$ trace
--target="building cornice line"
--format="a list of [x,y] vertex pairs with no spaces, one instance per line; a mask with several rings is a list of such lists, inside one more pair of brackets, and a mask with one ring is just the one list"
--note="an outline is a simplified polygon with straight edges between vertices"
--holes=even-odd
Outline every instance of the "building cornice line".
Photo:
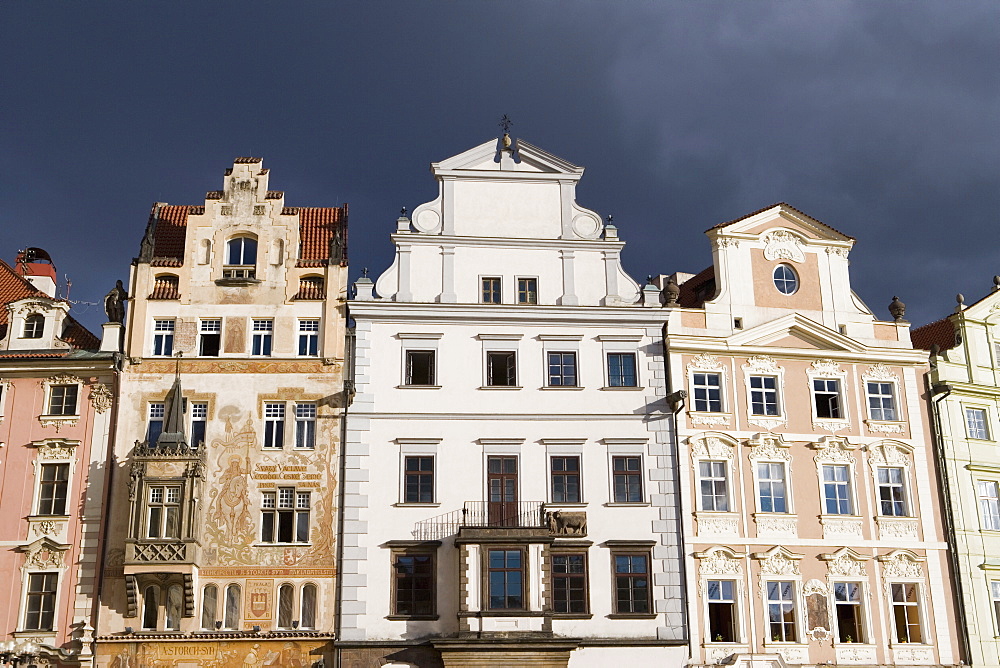
[[492,248],[500,247],[504,248],[555,249],[591,250],[606,251],[621,251],[625,245],[625,241],[615,241],[579,239],[545,239],[525,238],[479,237],[417,233],[398,233],[390,235],[392,242],[397,245],[407,245]]
[[593,306],[505,306],[470,304],[445,304],[421,302],[363,301],[354,301],[349,303],[352,318],[384,324],[434,324],[440,322],[465,323],[485,329],[498,324],[572,324],[598,326],[614,325],[621,326],[661,327],[668,319],[669,311],[648,309],[637,306],[615,307]]
[[678,340],[674,337],[668,337],[668,345],[671,352],[696,354],[706,352],[721,355],[744,357],[755,355],[767,355],[775,358],[808,360],[833,359],[842,362],[872,363],[879,362],[912,366],[926,365],[927,360],[925,351],[908,349],[888,349],[874,348],[866,352],[823,350],[744,345],[732,347],[723,342],[701,339],[686,339]]

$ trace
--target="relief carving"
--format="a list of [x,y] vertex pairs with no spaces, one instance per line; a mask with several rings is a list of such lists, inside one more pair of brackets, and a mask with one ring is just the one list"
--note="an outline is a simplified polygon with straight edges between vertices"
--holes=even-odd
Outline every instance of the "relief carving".
[[231,317],[226,319],[225,324],[225,338],[224,351],[227,353],[242,353],[246,352],[246,322],[244,318]]
[[885,578],[918,578],[922,577],[922,573],[920,564],[906,552],[898,551],[894,553],[878,559],[883,562],[883,574]]
[[726,366],[714,355],[707,353],[703,353],[693,357],[686,367],[688,371],[699,370],[719,371],[726,372]]
[[821,359],[812,362],[811,366],[813,371],[809,374],[818,377],[837,377],[843,375],[839,363],[831,359]]
[[850,452],[852,446],[848,443],[846,439],[840,438],[824,437],[810,445],[819,451],[814,457],[814,461],[818,464],[827,463],[854,464],[855,458]]
[[898,377],[885,363],[877,363],[869,367],[867,374],[864,374],[864,378],[868,379],[888,381],[898,381]]
[[765,373],[777,373],[779,369],[774,358],[766,355],[757,355],[749,358],[747,363],[743,367],[744,369],[752,372]]
[[828,571],[829,575],[836,577],[853,577],[866,578],[867,576],[864,560],[856,557],[851,553],[849,549],[845,548],[832,555],[825,555],[825,557],[833,556],[829,560]]
[[741,561],[731,556],[721,549],[715,548],[707,551],[699,561],[699,571],[702,576],[723,575],[742,575],[742,570]]
[[551,533],[558,535],[587,536],[587,520],[585,512],[570,512],[559,510],[547,513],[547,524]]
[[804,261],[804,255],[802,249],[803,243],[802,239],[786,230],[773,230],[763,235],[762,240],[765,245],[764,252],[765,259],[769,261],[780,260],[788,260],[800,263]]
[[753,556],[760,561],[760,567],[762,575],[799,575],[800,573],[797,563],[797,559],[793,560],[790,554],[786,554],[783,548],[774,548],[770,551],[765,553],[758,553]]
[[107,386],[102,383],[96,383],[91,388],[90,397],[91,405],[98,414],[102,414],[112,407],[113,397],[111,392]]
[[692,440],[692,457],[697,458],[724,459],[732,460],[734,456],[733,447],[718,437],[708,436],[696,438]]
[[789,446],[791,445],[786,443],[779,436],[767,434],[761,435],[749,440],[750,450],[748,457],[752,460],[785,461],[790,461]]

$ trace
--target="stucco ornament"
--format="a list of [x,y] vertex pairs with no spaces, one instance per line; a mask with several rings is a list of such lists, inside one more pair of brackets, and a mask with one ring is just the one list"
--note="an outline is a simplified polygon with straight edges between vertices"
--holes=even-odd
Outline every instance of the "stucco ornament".
[[850,248],[842,246],[826,246],[826,253],[829,255],[836,255],[843,258],[847,258],[849,256]]
[[689,414],[692,425],[719,426],[724,426],[728,427],[730,424],[730,418],[726,415]]
[[697,515],[697,525],[698,535],[703,536],[738,536],[738,517],[726,515],[706,515],[706,513],[699,512]]
[[35,313],[43,314],[49,310],[52,306],[51,302],[37,301],[26,301],[18,305],[14,311],[16,315],[21,315],[26,316]]
[[820,359],[812,362],[810,375],[821,377],[838,377],[843,375],[839,363],[831,359]]
[[718,437],[710,436],[704,436],[691,439],[692,449],[692,458],[725,459],[732,460],[734,456],[732,445],[727,443]]
[[28,548],[25,555],[25,566],[29,568],[45,569],[54,568],[59,568],[63,566],[66,549],[59,548],[47,541],[42,540]]
[[721,237],[716,240],[716,247],[721,249],[728,248],[738,248],[740,244],[738,239],[729,237]]
[[824,437],[810,445],[819,452],[814,457],[814,461],[818,464],[829,463],[852,464],[855,462],[855,458],[849,451],[854,448],[848,443],[846,439],[840,438]]
[[807,597],[814,594],[825,595],[829,594],[828,585],[822,581],[814,578],[809,580],[802,588],[802,594]]
[[898,551],[878,559],[884,562],[883,569],[883,574],[885,578],[918,578],[922,577],[922,573],[920,565],[916,559],[907,553],[902,551]]
[[885,363],[877,363],[872,365],[864,375],[865,380],[866,379],[889,381],[898,381],[898,377]]
[[742,566],[740,560],[731,556],[724,549],[718,548],[712,548],[701,554],[705,555],[699,561],[699,572],[702,576],[725,575],[742,575]]
[[703,353],[693,357],[686,367],[689,371],[720,371],[724,373],[726,370],[725,364],[715,356],[708,353]]
[[777,373],[779,368],[773,357],[765,355],[758,355],[750,357],[745,365],[743,365],[744,369],[749,371],[761,373]]
[[800,575],[798,565],[795,560],[791,559],[781,548],[776,548],[769,553],[763,553],[754,556],[761,561],[760,566],[762,575]]
[[855,556],[849,549],[845,548],[829,556],[830,556],[828,567],[829,575],[836,577],[867,577],[864,560]]
[[800,263],[804,261],[804,254],[802,250],[803,242],[801,238],[786,230],[778,230],[766,232],[761,239],[765,246],[764,251],[764,256],[767,261],[782,260],[788,260]]
[[63,524],[52,520],[40,520],[32,524],[33,531],[36,536],[54,535],[61,531]]
[[750,448],[749,459],[754,460],[777,461],[790,461],[791,459],[789,452],[790,443],[785,443],[779,435],[767,434],[759,434],[748,441]]
[[75,449],[79,442],[66,440],[51,439],[33,443],[37,448],[38,458],[44,460],[72,460],[74,457]]
[[754,517],[757,530],[759,536],[778,537],[797,537],[797,517],[791,517],[764,515],[758,514]]
[[84,382],[78,377],[67,374],[58,374],[42,380],[41,383],[43,388],[47,389],[54,385],[64,385],[81,384]]
[[869,463],[871,467],[886,466],[886,465],[907,467],[911,462],[905,451],[896,444],[890,442],[886,442],[881,444],[869,447]]
[[107,386],[101,383],[97,383],[91,387],[90,398],[91,403],[94,409],[97,413],[102,414],[111,408],[113,397],[111,392]]

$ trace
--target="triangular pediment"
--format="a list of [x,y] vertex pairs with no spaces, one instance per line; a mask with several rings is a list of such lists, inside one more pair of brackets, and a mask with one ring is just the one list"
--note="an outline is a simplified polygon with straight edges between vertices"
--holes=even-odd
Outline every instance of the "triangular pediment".
[[501,162],[497,160],[500,143],[500,139],[493,139],[459,154],[432,164],[433,173],[468,171],[472,172],[491,171],[542,173],[547,174],[563,174],[578,177],[582,175],[584,169],[518,139],[514,146],[518,160],[506,159]]
[[785,203],[779,203],[738,219],[717,225],[707,231],[711,234],[723,234],[727,235],[740,234],[763,234],[768,231],[777,229],[786,230],[810,240],[849,242],[854,242],[853,238]]
[[852,352],[865,352],[868,348],[858,342],[797,313],[793,313],[767,323],[739,332],[728,338],[729,346],[754,346]]

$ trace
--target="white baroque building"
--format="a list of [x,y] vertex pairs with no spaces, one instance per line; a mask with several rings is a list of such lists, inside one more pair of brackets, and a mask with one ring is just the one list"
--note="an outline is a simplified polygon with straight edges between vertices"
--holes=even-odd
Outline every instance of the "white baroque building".
[[674,458],[666,403],[661,331],[667,314],[653,285],[643,289],[621,269],[618,230],[575,202],[575,191],[584,169],[506,135],[430,166],[440,188],[437,198],[396,221],[396,261],[376,282],[360,279],[350,313],[356,323],[355,396],[349,411],[344,456],[340,644],[344,666],[379,660],[394,666],[539,666],[680,665],[688,660]]

